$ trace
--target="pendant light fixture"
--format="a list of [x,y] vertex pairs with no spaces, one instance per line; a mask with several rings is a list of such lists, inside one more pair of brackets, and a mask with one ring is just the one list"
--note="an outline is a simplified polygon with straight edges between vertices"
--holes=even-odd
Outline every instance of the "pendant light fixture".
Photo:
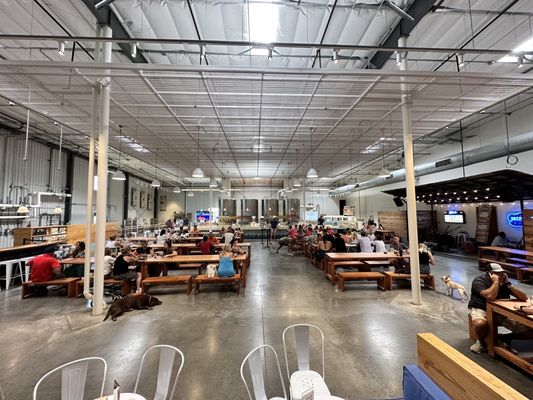
[[122,134],[122,125],[119,125],[119,130],[120,134],[119,139],[119,154],[118,167],[117,171],[113,174],[112,179],[114,180],[123,181],[127,180],[125,175],[121,170],[121,154]]
[[161,185],[160,181],[157,178],[157,173],[158,155],[158,150],[156,147],[155,152],[156,157],[155,166],[155,178],[150,185],[150,187],[155,188],[159,188]]
[[213,147],[212,165],[211,178],[209,185],[210,188],[216,188],[218,187],[218,183],[215,178],[214,175],[215,157],[215,147]]
[[384,162],[384,142],[382,145],[382,167],[380,171],[379,172],[379,177],[385,178],[389,176],[390,175],[390,171],[385,167]]
[[199,159],[200,146],[199,139],[200,130],[200,126],[198,124],[197,131],[197,167],[193,170],[192,175],[193,178],[204,178],[204,173],[202,169],[200,168]]
[[187,196],[189,197],[193,197],[194,195],[194,193],[190,190],[189,189]]
[[[63,128],[61,123],[60,128],[60,137],[59,146],[58,159],[57,166],[58,180],[59,182],[61,168],[62,148],[63,132]],[[61,215],[63,211],[61,207],[58,205],[53,209],[52,214],[55,215]]]
[[318,173],[316,169],[314,169],[313,164],[313,140],[313,129],[311,126],[310,131],[310,136],[311,152],[310,157],[311,155],[311,166],[307,173],[307,178],[318,178]]
[[61,207],[58,206],[54,208],[52,213],[55,215],[61,215],[63,211]]
[[[178,184],[177,183],[173,190],[173,193],[181,193],[181,190]],[[177,163],[176,178],[179,183],[179,160]]]

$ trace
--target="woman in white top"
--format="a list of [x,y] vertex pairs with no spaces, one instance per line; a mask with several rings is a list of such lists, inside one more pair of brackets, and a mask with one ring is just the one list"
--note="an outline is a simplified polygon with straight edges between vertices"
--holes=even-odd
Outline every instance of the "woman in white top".
[[381,234],[379,233],[376,234],[376,239],[372,242],[374,246],[374,249],[376,253],[387,253],[387,252],[383,238]]

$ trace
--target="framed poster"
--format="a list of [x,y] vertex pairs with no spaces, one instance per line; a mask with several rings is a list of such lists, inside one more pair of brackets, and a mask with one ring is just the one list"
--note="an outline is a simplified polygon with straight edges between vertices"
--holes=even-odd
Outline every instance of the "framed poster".
[[152,210],[152,196],[149,192],[147,195],[147,210]]
[[146,193],[144,191],[140,191],[139,202],[139,207],[143,209],[146,207]]
[[159,211],[166,211],[167,209],[167,196],[159,196]]
[[130,203],[130,204],[132,207],[136,207],[137,205],[137,188],[131,188]]

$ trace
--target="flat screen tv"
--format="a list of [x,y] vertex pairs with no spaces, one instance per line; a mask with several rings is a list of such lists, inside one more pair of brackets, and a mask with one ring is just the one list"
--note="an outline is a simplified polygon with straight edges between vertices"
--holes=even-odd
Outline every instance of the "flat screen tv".
[[201,223],[208,222],[210,218],[210,214],[209,211],[196,211],[196,221]]
[[444,212],[444,221],[445,223],[456,224],[464,224],[466,223],[465,214],[463,211],[455,210],[449,210]]
[[318,211],[306,211],[305,214],[305,220],[308,221],[317,221],[319,216],[318,213]]

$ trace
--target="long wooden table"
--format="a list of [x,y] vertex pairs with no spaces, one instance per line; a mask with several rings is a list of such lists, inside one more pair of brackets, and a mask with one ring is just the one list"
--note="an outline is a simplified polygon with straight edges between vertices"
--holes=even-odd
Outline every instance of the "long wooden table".
[[533,363],[530,362],[516,355],[502,346],[498,345],[498,316],[502,316],[516,321],[524,325],[533,331],[533,316],[527,316],[514,308],[528,304],[526,302],[511,300],[489,300],[487,303],[487,319],[489,326],[489,334],[487,342],[488,348],[488,352],[491,357],[498,355],[518,366],[528,373],[533,375]]
[[[218,264],[220,259],[219,255],[176,255],[178,256],[166,257],[149,257],[142,261],[141,262],[141,272],[143,279],[147,277],[148,265],[151,264],[170,264],[175,266],[179,269],[196,269],[200,275],[201,273],[201,267],[197,266],[191,267],[182,264]],[[243,255],[237,255],[232,257],[233,262],[237,264],[238,270],[242,278],[242,285],[245,286],[248,266],[247,259],[247,254]]]
[[478,267],[481,271],[485,265],[492,261],[500,264],[503,268],[516,275],[517,279],[524,281],[528,273],[533,273],[533,252],[517,249],[494,246],[478,246]]
[[376,261],[387,261],[393,259],[409,259],[409,255],[398,256],[393,253],[356,253],[352,252],[340,253],[331,252],[325,254],[326,258],[326,264],[325,275],[333,284],[337,281],[336,267],[336,263],[341,262],[352,261],[365,263],[369,268],[377,266]]

